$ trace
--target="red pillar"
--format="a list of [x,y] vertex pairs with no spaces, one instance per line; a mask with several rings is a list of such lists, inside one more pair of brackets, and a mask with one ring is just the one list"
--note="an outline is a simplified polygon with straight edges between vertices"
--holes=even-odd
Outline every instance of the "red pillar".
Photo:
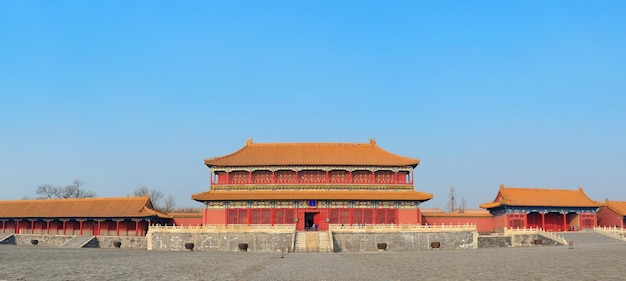
[[16,232],[14,233],[19,234],[20,232],[20,228],[19,223],[20,225],[20,220],[17,220],[16,223]]
[[249,171],[249,182],[247,182],[251,184],[252,182],[253,176],[252,175],[252,171]]
[[351,183],[353,182],[352,177],[352,170],[350,170],[348,176],[348,182]]
[[371,171],[370,182],[371,183],[375,183],[375,172],[373,171]]
[[34,226],[35,220],[31,220],[31,234],[34,234],[34,228],[35,224]]
[[134,221],[136,222],[136,224],[135,228],[136,228],[135,236],[139,236],[139,220]]
[[272,183],[275,183],[276,182],[275,177],[275,172],[276,171],[272,170],[272,181],[271,179]]
[[66,226],[67,220],[63,220],[63,235],[66,235]]
[[79,235],[83,235],[83,224],[84,220],[78,220],[79,222]]
[[583,218],[582,220],[583,213],[578,213],[579,223],[579,229],[578,229],[579,231],[583,229]]
[[116,220],[116,236],[119,236],[120,220]]
[[97,220],[97,235],[100,235],[101,229],[101,220]]
[[298,173],[297,169],[295,172],[295,182],[299,182]]
[[329,172],[327,169],[325,172],[325,178],[324,182],[327,183],[329,183]]
[[47,232],[46,232],[49,236],[50,232],[50,220],[47,220],[46,222],[46,226]]
[[545,231],[545,212],[541,212],[542,218],[542,222],[541,226],[544,231]]
[[528,226],[527,222],[527,218],[528,214],[526,211],[524,214],[524,219],[523,223],[524,221],[524,225],[523,227],[524,229],[529,228],[526,226]]
[[509,214],[505,214],[505,229],[508,229],[509,227]]
[[562,230],[565,231],[566,231],[566,219],[567,213],[564,212],[563,215],[563,226]]
[[2,222],[2,233],[5,233],[5,221],[4,220],[0,221]]
[[393,172],[393,181],[392,181],[395,185],[398,181],[397,182],[398,178],[397,180],[398,174],[398,172]]

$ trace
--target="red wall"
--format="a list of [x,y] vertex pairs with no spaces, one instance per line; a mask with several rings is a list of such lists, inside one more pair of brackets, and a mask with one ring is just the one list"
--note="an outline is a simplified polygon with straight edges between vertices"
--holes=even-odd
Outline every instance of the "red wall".
[[490,233],[494,231],[495,227],[495,222],[494,217],[488,216],[431,216],[423,215],[423,219],[422,223],[430,225],[452,225],[475,224],[479,233]]
[[602,207],[597,213],[598,226],[612,226],[623,227],[623,220],[622,222],[623,217],[616,213],[614,211],[607,207]]
[[417,209],[399,209],[398,212],[398,224],[419,224],[419,210]]
[[198,217],[200,218],[173,218],[173,222],[175,225],[190,226],[195,226],[202,225],[203,223],[203,217]]

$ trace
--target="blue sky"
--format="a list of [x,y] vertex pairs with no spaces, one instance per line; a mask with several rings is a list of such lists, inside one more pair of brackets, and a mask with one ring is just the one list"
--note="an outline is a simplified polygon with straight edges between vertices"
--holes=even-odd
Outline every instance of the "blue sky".
[[248,137],[257,142],[367,142],[374,137],[380,147],[396,154],[418,158],[423,162],[416,168],[416,189],[435,194],[423,207],[445,207],[449,188],[454,185],[458,198],[465,198],[470,209],[494,198],[499,185],[572,189],[582,186],[593,200],[625,200],[626,166],[626,3],[620,1],[411,1],[62,1],[1,1],[0,8],[0,182],[2,201],[34,196],[39,184],[67,185],[77,178],[99,196],[126,196],[142,185],[174,195],[178,207],[201,207],[189,195],[208,190],[210,175],[203,159],[228,154],[244,146]]

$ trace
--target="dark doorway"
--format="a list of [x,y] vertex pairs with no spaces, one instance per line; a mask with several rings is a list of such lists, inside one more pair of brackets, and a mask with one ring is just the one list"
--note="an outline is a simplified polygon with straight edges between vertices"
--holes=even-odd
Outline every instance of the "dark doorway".
[[306,212],[305,215],[305,230],[315,231],[317,230],[319,226],[318,215],[320,213],[316,212]]

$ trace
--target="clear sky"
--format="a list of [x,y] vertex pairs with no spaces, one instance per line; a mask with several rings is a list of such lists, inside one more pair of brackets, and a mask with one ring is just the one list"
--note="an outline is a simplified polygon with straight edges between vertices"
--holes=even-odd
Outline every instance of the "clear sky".
[[176,196],[177,207],[201,207],[190,195],[208,190],[210,175],[203,159],[231,153],[243,147],[248,137],[257,142],[368,142],[370,137],[391,153],[422,159],[415,171],[416,190],[435,194],[423,207],[445,207],[450,186],[456,187],[457,199],[465,198],[469,209],[494,199],[499,186],[575,189],[581,185],[593,200],[626,200],[626,1],[617,1],[105,1],[0,1],[0,201],[33,197],[38,186],[47,183],[64,186],[79,178],[99,196],[126,196],[142,185]]

